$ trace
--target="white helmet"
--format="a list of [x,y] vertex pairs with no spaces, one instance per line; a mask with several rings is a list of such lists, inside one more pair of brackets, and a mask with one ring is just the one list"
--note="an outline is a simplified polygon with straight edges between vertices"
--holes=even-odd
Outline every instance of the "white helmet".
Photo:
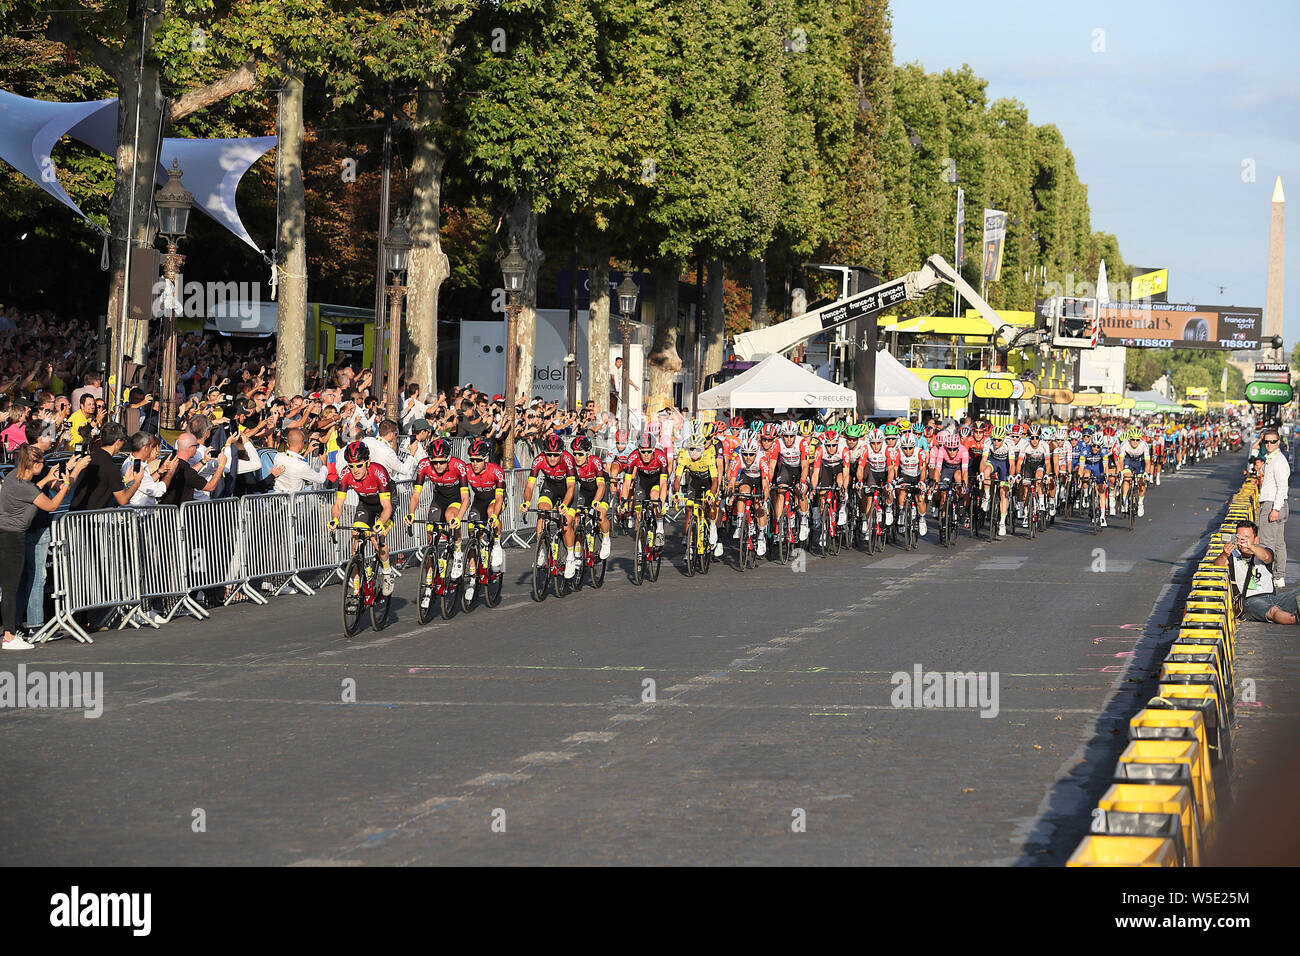
[[781,437],[790,437],[798,435],[798,428],[796,424],[793,420],[785,420],[780,427],[780,433]]
[[909,449],[917,447],[917,438],[912,432],[908,431],[903,433],[900,438],[900,447]]

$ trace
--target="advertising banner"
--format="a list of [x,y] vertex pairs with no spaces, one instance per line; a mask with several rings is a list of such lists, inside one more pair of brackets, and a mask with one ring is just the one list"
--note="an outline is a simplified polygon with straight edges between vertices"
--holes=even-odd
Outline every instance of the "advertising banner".
[[[1256,350],[1260,348],[1263,324],[1262,308],[1226,308],[1204,305],[1153,302],[1141,305],[1124,302],[1102,304],[1100,308],[1100,329],[1106,345],[1136,348],[1185,348],[1219,350]],[[1036,311],[1046,321],[1048,300],[1037,300]]]
[[958,399],[967,397],[970,393],[970,383],[967,378],[959,376],[950,376],[936,375],[929,378],[928,387],[931,396],[937,398],[951,398]]
[[1291,385],[1285,383],[1252,381],[1246,385],[1245,393],[1247,401],[1268,404],[1287,404],[1295,397]]
[[983,278],[987,281],[998,281],[1000,274],[1008,219],[1007,212],[985,208],[984,213],[983,257]]
[[1159,269],[1140,267],[1135,267],[1132,281],[1130,285],[1130,298],[1134,300],[1147,299],[1156,302],[1166,302],[1168,289],[1168,268]]
[[979,378],[974,383],[973,390],[975,397],[990,399],[1011,399],[1014,392],[1013,380],[1005,379]]

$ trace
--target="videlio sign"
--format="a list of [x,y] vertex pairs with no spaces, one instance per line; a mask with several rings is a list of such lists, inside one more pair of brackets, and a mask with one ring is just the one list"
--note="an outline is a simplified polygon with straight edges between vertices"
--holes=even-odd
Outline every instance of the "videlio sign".
[[1272,404],[1286,404],[1292,401],[1294,394],[1292,386],[1286,383],[1258,381],[1251,382],[1246,385],[1245,394],[1246,400],[1253,403]]
[[939,376],[930,377],[928,384],[929,393],[932,397],[957,399],[966,398],[971,392],[970,382],[965,377],[957,376]]

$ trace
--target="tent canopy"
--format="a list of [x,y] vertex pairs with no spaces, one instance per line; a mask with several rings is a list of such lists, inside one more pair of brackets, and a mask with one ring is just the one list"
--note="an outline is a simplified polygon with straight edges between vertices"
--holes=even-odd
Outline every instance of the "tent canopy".
[[700,409],[777,408],[851,408],[856,406],[856,394],[853,390],[829,382],[778,354],[773,354],[738,376],[700,394],[699,405]]
[[925,381],[905,367],[887,349],[876,353],[876,382],[875,395],[877,415],[905,415],[909,413],[909,400],[929,401],[932,397]]
[[1138,402],[1153,402],[1158,406],[1181,410],[1182,406],[1181,403],[1170,401],[1167,397],[1156,391],[1152,390],[1148,391],[1130,391],[1127,396]]

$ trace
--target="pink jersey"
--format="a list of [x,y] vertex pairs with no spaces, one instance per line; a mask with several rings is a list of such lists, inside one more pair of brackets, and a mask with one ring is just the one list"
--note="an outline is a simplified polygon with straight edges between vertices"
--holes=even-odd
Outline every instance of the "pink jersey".
[[932,470],[944,466],[954,466],[961,470],[969,470],[969,454],[967,448],[960,444],[955,452],[939,446],[934,446],[931,450],[929,466]]

